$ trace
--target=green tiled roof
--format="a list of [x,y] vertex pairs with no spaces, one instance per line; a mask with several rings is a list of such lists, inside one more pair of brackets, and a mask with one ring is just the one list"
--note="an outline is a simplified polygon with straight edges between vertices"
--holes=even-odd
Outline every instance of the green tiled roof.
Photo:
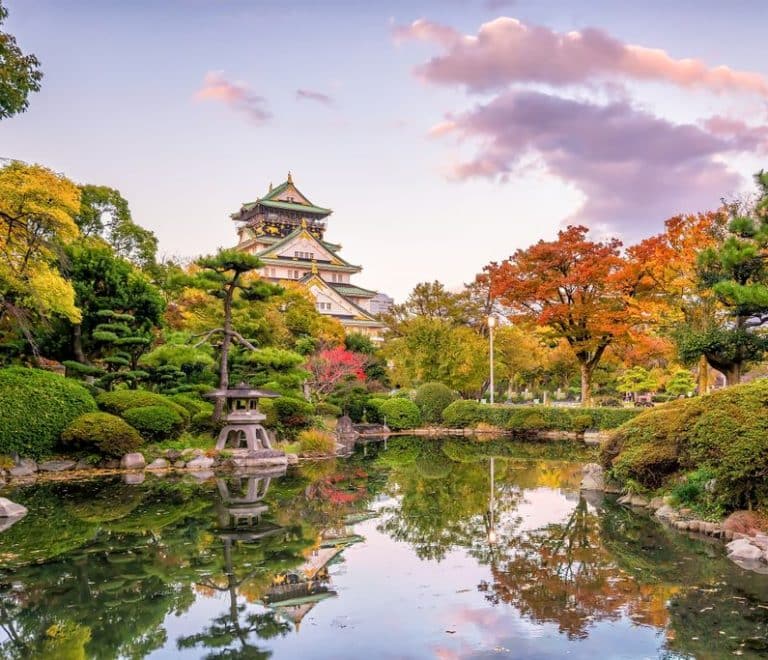
[[326,215],[331,213],[331,209],[328,209],[314,206],[310,206],[298,203],[260,199],[252,205],[260,204],[265,207],[296,211],[314,214],[322,214]]
[[343,296],[364,297],[374,297],[378,292],[373,291],[357,286],[351,284],[330,282],[329,285]]

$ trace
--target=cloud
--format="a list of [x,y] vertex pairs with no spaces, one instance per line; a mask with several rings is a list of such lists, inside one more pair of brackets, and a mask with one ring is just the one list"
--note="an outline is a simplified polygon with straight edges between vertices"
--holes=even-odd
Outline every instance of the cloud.
[[665,218],[677,213],[715,207],[722,195],[737,188],[741,179],[719,159],[725,154],[752,150],[768,153],[768,127],[749,127],[743,122],[715,116],[699,124],[678,124],[637,109],[628,100],[603,104],[571,99],[535,91],[510,90],[463,113],[449,115],[431,131],[434,136],[452,136],[479,145],[476,154],[469,160],[454,165],[450,174],[459,180],[477,177],[505,179],[536,157],[549,173],[576,186],[585,196],[584,205],[567,221],[584,223],[633,239],[647,234],[650,225],[657,228]]
[[608,78],[662,82],[685,88],[701,88],[717,93],[736,92],[757,94],[768,99],[768,80],[759,73],[735,70],[726,66],[711,67],[696,59],[676,59],[663,50],[624,43],[602,30],[593,28],[561,33],[542,26],[530,25],[514,18],[500,17],[481,25],[476,35],[463,35],[452,28],[424,19],[417,20],[408,26],[395,27],[393,35],[397,42],[413,39],[435,43],[444,51],[415,69],[419,77],[431,83],[463,85],[473,93],[501,89],[516,83],[542,83],[557,86],[579,84]]
[[195,98],[200,101],[212,100],[222,102],[234,110],[246,115],[251,121],[257,124],[263,124],[273,117],[266,106],[267,102],[265,98],[254,93],[246,84],[238,82],[232,82],[226,79],[221,72],[210,72],[205,75],[203,86],[195,93]]
[[317,102],[327,106],[333,105],[334,101],[332,97],[322,92],[304,89],[297,89],[295,95],[297,100],[307,100]]

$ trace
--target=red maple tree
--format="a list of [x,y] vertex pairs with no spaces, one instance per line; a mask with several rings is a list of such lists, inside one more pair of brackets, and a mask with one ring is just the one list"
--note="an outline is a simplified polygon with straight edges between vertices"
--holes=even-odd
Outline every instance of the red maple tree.
[[315,398],[322,400],[331,393],[337,384],[351,378],[361,381],[365,381],[365,367],[367,363],[367,359],[365,355],[347,350],[341,346],[323,349],[312,355],[307,361],[305,367],[309,373],[309,377],[307,381],[310,390]]

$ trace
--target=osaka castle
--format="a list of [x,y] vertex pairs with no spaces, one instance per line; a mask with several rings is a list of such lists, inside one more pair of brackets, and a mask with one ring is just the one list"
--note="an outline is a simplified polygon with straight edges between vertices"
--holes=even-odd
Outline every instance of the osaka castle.
[[387,310],[392,301],[388,296],[351,284],[351,276],[363,270],[360,266],[349,263],[339,255],[341,245],[325,241],[325,229],[332,209],[316,206],[298,190],[289,171],[287,180],[278,186],[270,188],[266,195],[244,205],[230,217],[238,224],[239,249],[259,257],[264,264],[260,271],[261,276],[273,282],[295,281],[307,288],[314,298],[318,312],[338,319],[348,332],[359,332],[378,340],[386,326],[374,316]]

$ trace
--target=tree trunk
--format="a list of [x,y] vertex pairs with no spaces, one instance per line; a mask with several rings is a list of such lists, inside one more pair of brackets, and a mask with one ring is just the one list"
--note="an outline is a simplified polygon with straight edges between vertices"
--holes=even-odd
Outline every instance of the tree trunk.
[[580,365],[581,381],[581,403],[583,407],[590,404],[592,400],[592,385],[591,381],[592,375],[592,370],[588,364],[583,363]]
[[730,365],[727,369],[723,371],[726,379],[726,385],[729,386],[736,385],[740,383],[741,373],[741,364],[738,363]]
[[77,362],[87,364],[87,361],[83,351],[82,342],[82,325],[78,323],[73,326],[73,338],[72,347],[74,356]]
[[[220,354],[219,377],[219,390],[227,390],[229,385],[228,356],[229,349],[232,337],[231,320],[232,299],[234,291],[234,286],[230,286],[227,290],[224,302],[224,329]],[[216,399],[214,414],[214,421],[219,422],[222,418],[223,411],[226,400],[223,396]]]
[[699,395],[709,394],[709,364],[707,361],[706,356],[702,355],[699,360],[698,375],[698,385]]

